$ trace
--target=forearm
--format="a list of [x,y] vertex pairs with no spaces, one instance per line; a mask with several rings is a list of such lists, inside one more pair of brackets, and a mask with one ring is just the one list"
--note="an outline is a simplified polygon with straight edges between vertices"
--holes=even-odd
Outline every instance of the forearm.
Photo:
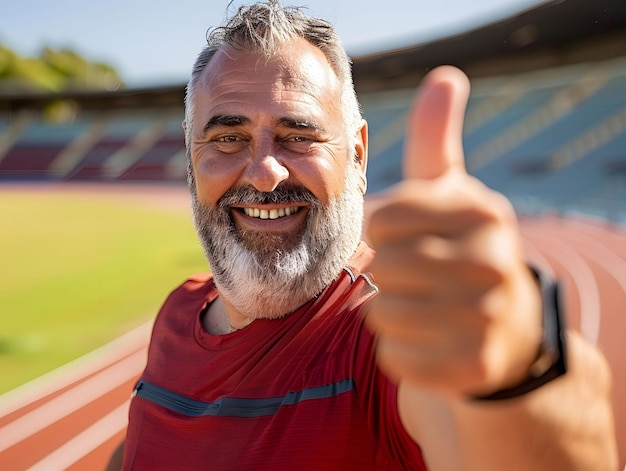
[[[406,425],[423,449],[427,462],[434,471],[450,469],[477,470],[590,470],[597,471],[617,469],[617,455],[610,392],[610,374],[605,361],[599,353],[576,334],[571,334],[569,340],[569,370],[566,375],[518,399],[493,402],[481,402],[435,397],[429,393],[413,391],[420,399],[412,405],[412,417],[402,417]],[[400,397],[411,394],[411,386],[401,386]],[[429,412],[420,416],[420,402],[423,409],[430,407]]]

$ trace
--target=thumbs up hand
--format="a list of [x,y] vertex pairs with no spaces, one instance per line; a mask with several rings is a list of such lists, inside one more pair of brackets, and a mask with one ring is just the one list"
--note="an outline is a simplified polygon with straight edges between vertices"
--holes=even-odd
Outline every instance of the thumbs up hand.
[[462,145],[463,120],[469,92],[468,78],[457,69],[448,66],[435,69],[425,78],[409,113],[403,169],[404,180],[381,196],[375,197],[366,222],[368,240],[377,252],[371,270],[380,291],[371,304],[366,317],[366,325],[377,334],[377,360],[380,367],[390,378],[456,396],[484,394],[519,383],[525,378],[537,354],[542,336],[539,293],[524,260],[514,212],[508,201],[466,173]]

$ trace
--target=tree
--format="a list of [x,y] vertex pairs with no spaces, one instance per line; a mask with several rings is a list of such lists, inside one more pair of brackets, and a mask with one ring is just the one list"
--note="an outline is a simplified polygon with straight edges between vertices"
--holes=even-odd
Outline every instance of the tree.
[[44,47],[37,58],[23,57],[11,50],[0,44],[0,92],[6,93],[25,92],[55,92],[85,90],[113,90],[124,86],[120,77],[113,67],[100,62],[91,62],[82,57],[77,53],[68,49],[54,49],[50,47]]

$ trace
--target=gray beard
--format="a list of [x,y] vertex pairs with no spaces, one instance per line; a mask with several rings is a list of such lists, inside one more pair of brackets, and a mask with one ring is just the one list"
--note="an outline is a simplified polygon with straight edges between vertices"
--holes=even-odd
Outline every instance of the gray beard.
[[[345,189],[337,198],[332,198],[326,207],[306,188],[282,185],[270,193],[259,192],[250,186],[231,189],[219,200],[214,210],[198,201],[193,180],[191,190],[194,225],[214,277],[219,292],[240,312],[251,319],[266,318],[278,318],[289,314],[320,293],[337,278],[355,251],[361,239],[363,215],[363,196],[358,186],[357,171],[349,164],[346,169]],[[305,226],[301,234],[275,235],[254,231],[244,231],[237,229],[231,218],[230,211],[232,206],[253,206],[263,203],[291,204],[303,202],[310,205]]]

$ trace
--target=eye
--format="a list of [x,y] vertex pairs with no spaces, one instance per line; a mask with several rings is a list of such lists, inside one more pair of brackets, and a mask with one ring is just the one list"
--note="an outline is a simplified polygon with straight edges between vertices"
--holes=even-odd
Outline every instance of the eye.
[[237,136],[233,135],[223,135],[225,136],[220,136],[214,139],[217,142],[222,142],[226,143],[235,142],[239,140],[239,138]]
[[307,153],[311,151],[317,140],[309,136],[299,134],[297,135],[293,135],[287,136],[282,139],[282,146],[290,151],[302,154],[303,153]]
[[224,153],[231,154],[241,151],[247,145],[248,139],[245,135],[236,134],[219,134],[209,139],[214,148],[216,150]]

